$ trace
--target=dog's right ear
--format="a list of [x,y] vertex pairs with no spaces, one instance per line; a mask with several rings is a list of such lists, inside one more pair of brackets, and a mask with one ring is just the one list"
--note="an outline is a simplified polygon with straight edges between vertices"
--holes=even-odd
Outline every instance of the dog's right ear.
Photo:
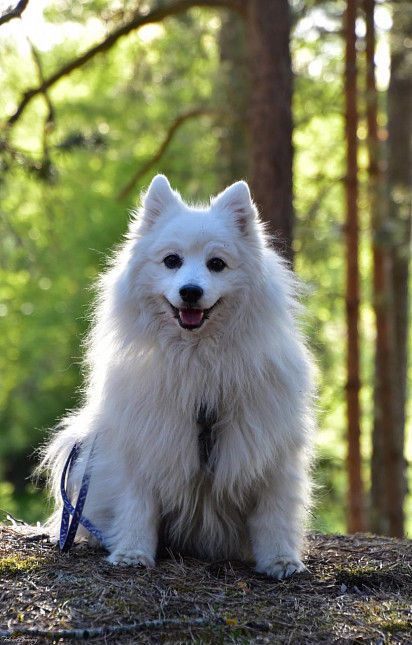
[[248,186],[245,181],[238,181],[227,188],[221,193],[211,200],[211,205],[225,210],[233,216],[242,235],[248,235],[251,227],[250,224],[256,217],[256,210],[253,204]]
[[167,178],[164,175],[160,174],[155,176],[142,200],[143,212],[143,221],[150,226],[154,223],[158,216],[166,210],[170,206],[180,201],[180,194],[172,190],[172,189]]

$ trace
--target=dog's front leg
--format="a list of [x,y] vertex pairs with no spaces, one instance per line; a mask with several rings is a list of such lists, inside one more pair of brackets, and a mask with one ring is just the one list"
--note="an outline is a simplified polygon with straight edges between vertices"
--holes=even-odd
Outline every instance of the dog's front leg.
[[142,489],[136,490],[129,485],[118,498],[113,522],[106,537],[110,553],[107,559],[111,563],[121,565],[134,565],[146,567],[155,566],[155,556],[157,547],[159,518],[158,508],[152,493]]
[[302,492],[303,482],[296,472],[290,474],[284,471],[276,473],[260,492],[256,506],[249,519],[249,530],[256,563],[256,570],[276,579],[281,580],[306,569],[300,559],[300,551],[303,531],[304,497]]

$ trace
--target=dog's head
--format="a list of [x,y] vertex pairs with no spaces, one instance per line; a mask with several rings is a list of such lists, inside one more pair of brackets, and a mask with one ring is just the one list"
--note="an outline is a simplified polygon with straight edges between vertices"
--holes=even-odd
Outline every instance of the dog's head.
[[140,293],[155,300],[171,324],[177,325],[189,332],[200,329],[209,320],[225,318],[224,311],[228,312],[235,301],[239,302],[239,294],[250,288],[254,278],[253,271],[258,255],[262,252],[263,238],[247,184],[242,181],[235,183],[216,197],[212,198],[208,207],[193,207],[185,204],[179,194],[171,188],[167,178],[159,174],[153,180],[142,201],[142,207],[131,227],[130,236],[137,239],[136,253],[140,256],[138,275]]

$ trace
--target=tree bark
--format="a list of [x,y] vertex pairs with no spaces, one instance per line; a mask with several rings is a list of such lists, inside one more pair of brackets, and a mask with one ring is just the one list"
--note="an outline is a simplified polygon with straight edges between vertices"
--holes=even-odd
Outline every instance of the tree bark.
[[[388,93],[388,153],[389,212],[394,234],[394,238],[392,248],[392,278],[394,305],[395,349],[396,353],[396,404],[394,454],[399,488],[403,502],[407,491],[406,470],[406,461],[404,455],[405,431],[405,412],[407,396],[408,342],[409,318],[409,272],[411,252],[412,187],[412,49],[405,44],[412,41],[412,7],[409,1],[395,0],[391,3],[393,7],[393,27],[391,35],[391,78]],[[391,516],[392,535],[401,535],[403,528],[403,517],[399,508],[396,517]]]
[[368,131],[369,173],[369,203],[370,207],[373,257],[373,301],[376,323],[374,407],[371,507],[371,527],[374,532],[396,535],[403,534],[402,491],[397,470],[395,424],[395,377],[395,355],[391,252],[391,238],[387,235],[388,227],[388,207],[385,190],[381,159],[381,147],[378,135],[378,104],[375,80],[375,28],[374,24],[375,0],[363,0],[366,20],[366,99]]
[[376,529],[391,536],[402,537],[404,530],[404,517],[403,506],[406,490],[404,446],[405,436],[405,412],[407,383],[409,307],[409,273],[411,230],[412,135],[412,51],[406,45],[407,40],[412,38],[412,9],[409,2],[394,0],[392,4],[393,14],[393,27],[391,33],[391,77],[388,92],[388,218],[384,233],[390,242],[388,250],[391,271],[390,280],[392,301],[391,305],[393,332],[394,369],[392,373],[394,398],[392,426],[389,432],[382,428],[381,438],[374,447],[373,470],[384,479],[384,492],[383,501],[378,498],[379,490],[375,481],[376,490],[373,499],[378,510]]
[[406,42],[412,40],[412,7],[409,1],[393,0],[393,27],[391,35],[391,77],[388,94],[388,177],[390,194],[389,210],[394,232],[394,238],[392,248],[393,274],[393,288],[395,303],[395,333],[397,352],[398,390],[400,395],[399,408],[401,412],[400,425],[404,428],[405,420],[405,410],[408,356],[407,345],[409,317],[409,292],[408,287],[411,235],[412,133],[412,48],[406,46]]
[[222,131],[219,144],[219,154],[216,160],[216,166],[219,184],[216,189],[223,190],[227,185],[236,180],[247,177],[248,166],[246,138],[247,134],[246,117],[249,101],[249,95],[246,48],[246,24],[242,16],[230,11],[222,14],[222,24],[219,37],[220,63],[219,83],[216,89],[217,100],[235,118]]
[[346,308],[347,330],[347,383],[346,388],[348,435],[348,506],[347,511],[348,531],[352,533],[364,530],[364,501],[361,468],[360,429],[360,403],[359,398],[360,382],[359,335],[358,327],[359,321],[359,266],[358,262],[359,248],[358,215],[358,173],[357,150],[357,66],[355,25],[357,14],[357,0],[348,0],[345,16],[345,38],[346,42],[345,65],[345,131],[347,150],[346,201]]
[[292,114],[291,110],[292,92],[292,76],[289,44],[290,32],[290,8],[287,0],[248,0],[246,19],[251,91],[250,96],[249,119],[250,175],[252,194],[262,216],[267,223],[270,234],[275,235],[275,245],[289,261],[293,260],[292,245],[294,216],[292,194]]

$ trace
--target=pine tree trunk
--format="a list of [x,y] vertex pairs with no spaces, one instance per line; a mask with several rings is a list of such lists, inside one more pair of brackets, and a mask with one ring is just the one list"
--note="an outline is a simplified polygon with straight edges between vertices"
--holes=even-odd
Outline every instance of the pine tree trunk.
[[348,435],[348,532],[364,531],[364,509],[363,486],[361,470],[360,431],[360,404],[359,400],[360,382],[359,337],[358,327],[359,319],[359,267],[358,263],[359,247],[358,216],[358,174],[357,151],[357,72],[355,23],[357,14],[356,0],[348,0],[345,17],[345,37],[346,41],[345,72],[345,131],[347,147],[346,208],[346,260],[347,264],[346,285],[346,312],[348,341],[347,348],[347,384],[346,388]]
[[[392,249],[392,270],[396,359],[396,404],[394,454],[399,488],[401,492],[400,505],[405,498],[407,487],[405,474],[406,462],[404,455],[405,431],[405,412],[407,395],[408,341],[409,319],[409,274],[411,243],[412,194],[411,190],[412,182],[412,49],[409,45],[412,41],[412,6],[410,1],[394,0],[392,4],[393,8],[393,28],[391,34],[391,78],[388,93],[388,149],[389,212],[394,233]],[[398,508],[397,516],[392,519],[392,535],[401,535],[403,528],[403,516]]]
[[[387,397],[383,396],[377,409],[380,413],[375,420],[372,465],[372,486],[373,530],[396,537],[402,536],[404,532],[404,515],[403,506],[406,488],[404,448],[408,350],[409,272],[411,229],[412,133],[412,50],[404,45],[412,36],[412,8],[409,2],[393,1],[393,26],[391,34],[391,78],[388,93],[388,180],[387,217],[380,236],[386,243],[388,264],[390,269],[388,290],[392,300],[386,299],[390,314],[387,318],[392,327],[391,346],[392,364],[386,366],[386,370],[391,369],[392,393],[392,411],[391,426],[387,424],[388,408]],[[384,377],[381,367],[380,388]],[[378,389],[377,396],[382,398]]]
[[216,168],[219,181],[218,189],[222,190],[232,182],[247,177],[248,161],[248,149],[246,137],[245,115],[247,111],[249,102],[246,50],[246,24],[242,17],[233,12],[228,12],[222,15],[222,24],[219,37],[220,59],[220,68],[218,92],[218,100],[233,117],[221,131],[219,153],[216,162]]
[[371,527],[374,532],[397,535],[402,531],[402,491],[397,470],[397,460],[395,412],[396,407],[395,390],[395,350],[391,254],[391,238],[387,235],[388,225],[388,212],[382,168],[377,124],[378,118],[378,106],[374,64],[375,48],[375,29],[374,22],[375,0],[363,0],[367,27],[366,34],[366,85],[369,167],[369,200],[370,204],[373,256],[373,289],[376,326],[373,445],[371,505]]
[[289,45],[290,31],[290,8],[287,0],[249,0],[247,4],[247,38],[249,51],[250,93],[249,128],[251,161],[250,174],[252,193],[264,220],[268,223],[269,232],[277,237],[276,247],[292,262],[293,212],[292,189],[292,114],[291,110],[292,94],[292,75]]

